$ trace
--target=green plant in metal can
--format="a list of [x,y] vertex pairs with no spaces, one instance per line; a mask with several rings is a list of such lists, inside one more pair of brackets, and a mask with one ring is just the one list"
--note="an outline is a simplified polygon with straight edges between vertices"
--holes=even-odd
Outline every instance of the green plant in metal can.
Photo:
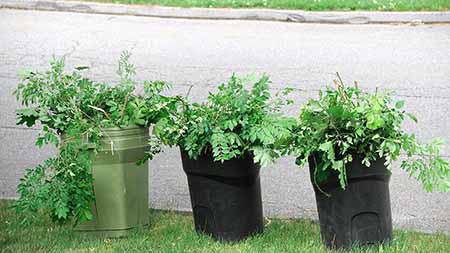
[[[124,127],[134,125],[147,127],[156,122],[164,113],[166,106],[170,103],[170,99],[160,94],[168,85],[161,81],[144,81],[144,94],[137,94],[136,89],[137,83],[133,78],[135,74],[135,67],[129,61],[130,55],[127,51],[120,56],[118,72],[120,79],[119,84],[113,85],[103,82],[97,82],[82,76],[87,67],[78,67],[71,73],[65,73],[64,68],[64,59],[54,59],[50,62],[51,68],[44,72],[23,71],[20,75],[21,82],[14,93],[16,97],[25,107],[17,110],[17,125],[24,124],[28,127],[39,126],[40,130],[36,143],[38,147],[48,144],[52,144],[58,148],[58,154],[46,160],[35,168],[29,168],[21,180],[18,187],[19,198],[14,205],[17,212],[29,214],[25,216],[24,222],[31,221],[35,214],[42,212],[47,213],[57,223],[72,222],[76,223],[92,219],[91,204],[94,199],[90,169],[92,165],[92,154],[96,154],[100,147],[100,139],[106,137],[102,129],[112,127]],[[159,152],[159,142],[154,138],[150,138],[151,148],[145,159],[151,159],[153,155]]]

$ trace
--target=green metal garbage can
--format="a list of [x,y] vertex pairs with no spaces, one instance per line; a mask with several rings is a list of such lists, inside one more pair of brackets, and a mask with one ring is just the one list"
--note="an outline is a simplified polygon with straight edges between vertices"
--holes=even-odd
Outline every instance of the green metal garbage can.
[[148,225],[148,162],[138,165],[136,163],[144,157],[148,147],[148,128],[133,126],[124,128],[109,128],[104,130],[104,135],[101,141],[101,148],[97,154],[93,159],[92,173],[94,181],[93,186],[95,197],[95,201],[92,206],[93,219],[87,222],[81,223],[74,228],[75,232],[90,233],[101,236],[110,237],[119,237],[126,236],[135,228]]

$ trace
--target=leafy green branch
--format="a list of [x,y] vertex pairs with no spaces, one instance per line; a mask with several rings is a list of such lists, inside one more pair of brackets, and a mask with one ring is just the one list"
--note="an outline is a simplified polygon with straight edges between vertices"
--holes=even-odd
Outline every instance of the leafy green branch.
[[[135,94],[136,83],[133,78],[136,72],[134,65],[129,62],[130,56],[129,52],[123,52],[120,58],[117,72],[120,78],[118,84],[112,85],[102,82],[96,82],[82,76],[82,72],[88,67],[78,67],[71,73],[65,73],[64,68],[64,59],[53,59],[50,63],[50,69],[44,72],[21,72],[21,82],[14,93],[16,97],[26,107],[17,110],[17,125],[24,124],[29,127],[37,125],[42,127],[35,144],[40,147],[46,144],[52,144],[58,148],[58,154],[34,168],[27,170],[18,187],[19,199],[15,205],[15,209],[19,212],[30,214],[30,218],[39,211],[47,212],[53,220],[59,223],[74,221],[75,223],[91,219],[90,207],[94,198],[92,186],[91,160],[101,148],[101,138],[110,138],[103,129],[111,127],[124,127],[133,125],[148,127],[156,122],[164,115],[170,99],[159,94],[169,86],[162,81],[144,81],[144,95]],[[153,136],[148,142],[152,144],[145,158],[150,159],[160,151],[159,144]]]
[[[272,102],[269,90],[270,79],[266,76],[262,76],[259,80],[254,81],[250,78],[240,78],[233,74],[226,84],[221,84],[216,93],[210,93],[207,100],[202,103],[188,103],[183,97],[176,97],[172,99],[173,109],[169,114],[155,125],[155,134],[166,144],[179,146],[188,153],[191,158],[195,159],[204,152],[212,152],[215,160],[220,162],[243,156],[248,153],[253,153],[255,162],[265,166],[281,155],[279,150],[280,140],[285,139],[290,135],[290,129],[294,126],[295,120],[285,117],[281,113],[281,105],[285,102],[279,98]],[[246,85],[253,85],[251,90],[246,89]]]
[[329,176],[331,171],[337,172],[340,184],[343,190],[347,186],[346,164],[354,160],[354,156],[363,156],[362,164],[369,167],[374,160],[385,158],[389,170],[393,163],[404,152],[407,158],[401,163],[401,168],[408,172],[410,176],[414,177],[422,183],[426,191],[438,190],[445,191],[450,191],[450,169],[449,162],[441,157],[443,142],[439,140],[434,140],[426,144],[419,143],[413,135],[408,134],[402,130],[401,124],[407,117],[416,122],[417,118],[403,110],[404,101],[393,101],[389,93],[383,94],[377,91],[374,93],[364,92],[357,87],[345,87],[340,79],[335,81],[337,89],[327,88],[324,92],[320,91],[318,99],[311,99],[302,107],[298,121],[289,144],[285,148],[285,152],[297,156],[297,164],[302,165],[306,163],[309,157],[313,156],[318,158],[315,174],[315,180],[319,183]]

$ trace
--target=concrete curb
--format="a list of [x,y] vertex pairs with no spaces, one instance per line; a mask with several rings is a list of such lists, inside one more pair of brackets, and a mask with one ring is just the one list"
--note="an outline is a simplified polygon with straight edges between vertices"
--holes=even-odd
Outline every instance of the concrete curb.
[[88,2],[66,1],[44,0],[4,0],[0,2],[0,8],[22,9],[27,10],[60,11],[101,14],[128,15],[167,18],[204,19],[227,20],[251,20],[274,21],[308,23],[360,24],[405,24],[403,23],[423,24],[450,23],[450,11],[442,12],[371,12],[367,11],[337,12],[330,11],[326,12],[318,12],[287,10],[257,9],[223,9],[189,8],[165,7],[156,6],[111,4]]

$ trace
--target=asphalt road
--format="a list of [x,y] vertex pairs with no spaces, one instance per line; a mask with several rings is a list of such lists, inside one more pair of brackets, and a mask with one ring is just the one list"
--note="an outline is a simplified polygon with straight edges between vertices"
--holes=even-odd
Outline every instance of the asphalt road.
[[[138,69],[138,79],[162,79],[175,83],[171,94],[185,94],[192,84],[191,96],[193,100],[202,100],[234,71],[240,74],[271,74],[273,91],[289,86],[298,89],[293,96],[297,104],[285,110],[293,115],[299,112],[299,107],[307,98],[316,96],[318,89],[331,84],[336,72],[340,72],[346,82],[359,81],[362,88],[395,90],[398,98],[406,101],[406,109],[418,116],[419,124],[405,123],[405,129],[416,132],[423,141],[439,136],[450,141],[450,25],[358,25],[305,24],[249,21],[213,21],[152,18],[0,9],[0,198],[16,197],[15,188],[26,167],[33,166],[55,152],[51,148],[37,149],[33,145],[38,130],[15,126],[15,110],[19,105],[11,94],[17,83],[17,72],[24,67],[43,70],[52,56],[67,56],[67,67],[90,65],[89,75],[96,80],[116,81],[116,62],[122,50],[132,50],[132,59]],[[450,193],[425,193],[417,183],[400,170],[396,165],[390,187],[394,226],[430,231],[450,231]],[[313,193],[306,169],[296,168],[291,158],[286,158],[262,171],[264,213],[268,216],[317,218]],[[168,149],[150,163],[150,205],[155,208],[189,210],[190,204],[186,180],[181,168],[180,158],[177,149]],[[450,148],[446,147],[445,155],[450,158]]]

